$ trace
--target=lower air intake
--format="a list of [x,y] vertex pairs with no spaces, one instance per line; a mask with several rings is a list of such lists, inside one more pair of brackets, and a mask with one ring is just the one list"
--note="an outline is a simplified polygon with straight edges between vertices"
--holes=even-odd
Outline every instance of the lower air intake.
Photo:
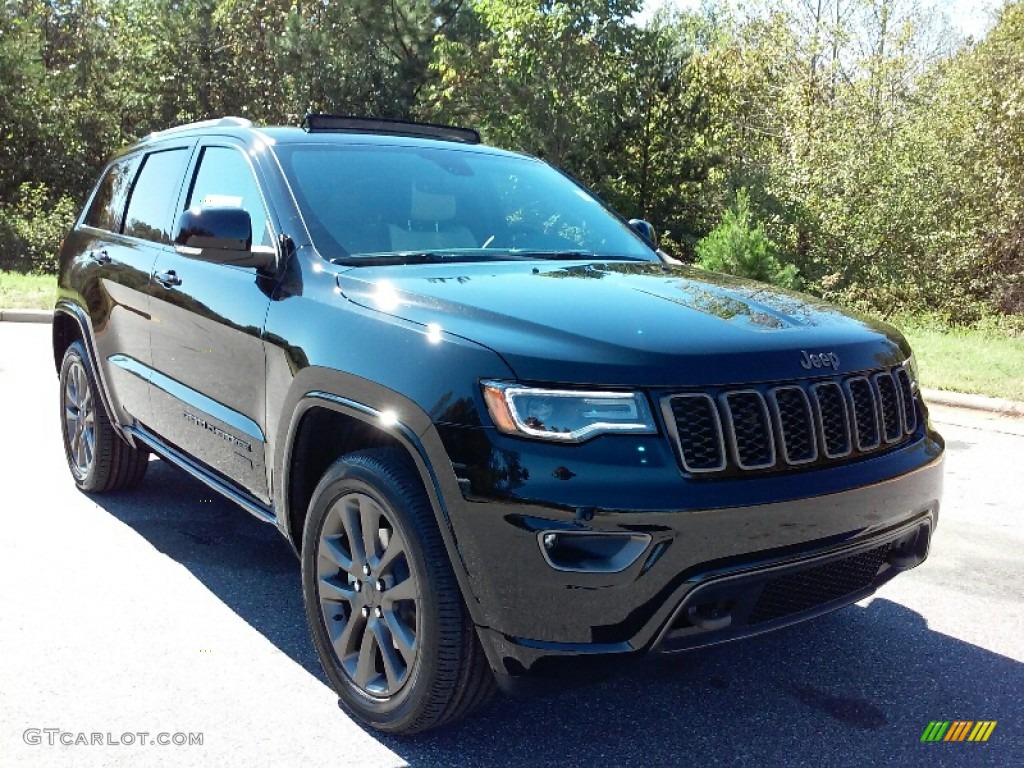
[[820,605],[845,597],[868,587],[872,584],[890,549],[888,544],[836,561],[831,562],[776,578],[765,585],[748,619],[748,625],[779,619],[794,614],[810,610]]

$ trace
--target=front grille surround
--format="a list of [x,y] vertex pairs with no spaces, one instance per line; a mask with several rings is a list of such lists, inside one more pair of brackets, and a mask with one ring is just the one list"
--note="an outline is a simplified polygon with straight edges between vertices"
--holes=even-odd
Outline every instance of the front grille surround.
[[[916,389],[903,365],[851,375],[734,388],[722,387],[700,392],[673,393],[662,397],[661,404],[668,431],[683,470],[703,477],[732,476],[753,472],[774,472],[825,465],[858,458],[907,443],[918,430]],[[691,424],[692,413],[700,416]]]
[[850,455],[853,449],[849,409],[841,386],[833,381],[816,383],[811,386],[819,435],[822,441],[825,456],[830,459],[844,458]]
[[904,430],[906,434],[911,434],[916,431],[917,425],[917,413],[914,396],[914,388],[909,373],[902,367],[896,370],[895,375],[900,393],[904,419]]
[[904,435],[904,417],[902,411],[901,397],[893,375],[888,372],[879,372],[871,376],[877,398],[878,408],[881,418],[881,434],[886,443],[890,444],[900,441]]
[[[709,395],[701,393],[679,395],[662,400],[662,409],[670,436],[679,453],[684,468],[687,472],[698,474],[723,471],[727,466],[724,436],[720,414],[713,399]],[[689,430],[684,434],[677,429],[680,418],[680,411],[693,410],[700,414],[697,418],[705,422],[699,429]]]
[[802,388],[793,385],[769,389],[768,399],[771,409],[780,451],[788,464],[795,466],[815,462],[818,457],[818,442],[815,434],[817,426],[808,396]]
[[776,462],[775,446],[772,437],[769,412],[763,396],[758,390],[747,389],[727,392],[720,396],[730,451],[737,465],[744,470],[764,469],[773,466]]
[[855,376],[845,380],[845,388],[848,395],[853,424],[853,433],[857,449],[861,452],[871,451],[879,447],[881,443],[879,416],[874,391],[868,379],[863,376]]

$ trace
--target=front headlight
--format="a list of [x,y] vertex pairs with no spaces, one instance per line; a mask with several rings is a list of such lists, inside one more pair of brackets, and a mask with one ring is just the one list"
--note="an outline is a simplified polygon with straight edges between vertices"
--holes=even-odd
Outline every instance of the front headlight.
[[649,434],[658,432],[644,394],[633,392],[592,392],[536,388],[501,382],[482,381],[484,398],[493,421],[499,430],[508,434],[568,442],[579,442],[602,433],[620,433]]

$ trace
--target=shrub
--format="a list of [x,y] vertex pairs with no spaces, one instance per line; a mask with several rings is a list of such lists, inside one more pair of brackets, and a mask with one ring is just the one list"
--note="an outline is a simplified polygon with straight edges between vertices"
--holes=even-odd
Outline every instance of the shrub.
[[75,203],[70,197],[62,195],[56,201],[52,200],[48,189],[42,184],[25,183],[20,186],[13,202],[9,204],[0,204],[0,268],[25,273],[53,274],[57,272],[59,247],[62,239],[72,226],[77,212]]
[[744,188],[737,192],[734,206],[725,211],[718,226],[696,244],[697,265],[708,270],[750,278],[786,288],[797,288],[800,282],[796,266],[792,264],[782,264],[777,255],[778,249],[766,234],[761,223],[752,224],[749,206],[749,196]]

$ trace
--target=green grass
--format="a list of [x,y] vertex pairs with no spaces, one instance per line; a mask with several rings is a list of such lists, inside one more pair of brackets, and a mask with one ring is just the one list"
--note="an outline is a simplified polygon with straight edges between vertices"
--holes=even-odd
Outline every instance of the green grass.
[[52,276],[28,275],[12,272],[0,271],[0,309],[53,309],[56,298],[56,277]]
[[992,396],[1024,401],[1024,336],[1014,336],[994,328],[960,329],[939,328],[925,324],[917,325],[912,320],[907,323],[897,323],[913,347],[918,364],[923,387]]

